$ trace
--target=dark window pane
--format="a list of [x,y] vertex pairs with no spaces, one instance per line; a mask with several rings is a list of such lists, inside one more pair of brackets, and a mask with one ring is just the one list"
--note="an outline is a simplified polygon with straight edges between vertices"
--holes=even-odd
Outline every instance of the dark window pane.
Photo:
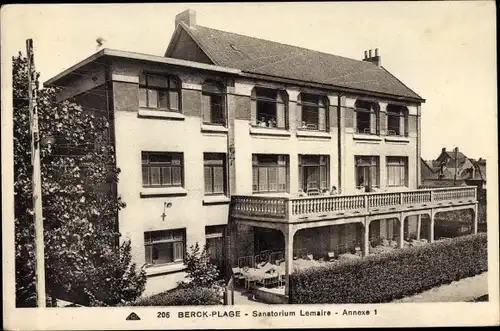
[[205,193],[212,193],[212,174],[211,167],[204,167],[204,175],[205,189]]
[[148,86],[153,87],[164,88],[168,88],[168,78],[161,76],[152,75],[148,75],[147,78],[147,82]]
[[151,174],[151,184],[154,185],[159,185],[160,183],[160,168],[158,167],[152,167],[150,168]]
[[223,167],[213,167],[213,184],[214,186],[213,193],[220,194],[224,193],[224,172]]
[[165,185],[170,185],[172,184],[171,173],[171,167],[162,167],[162,184]]
[[168,109],[168,92],[163,90],[159,90],[161,91],[158,91],[159,104],[159,108],[166,109]]
[[143,185],[148,185],[150,184],[149,179],[149,168],[147,167],[142,167],[142,179]]
[[170,99],[170,109],[173,110],[179,110],[179,93],[176,91],[170,91],[169,95]]
[[177,186],[183,185],[182,184],[182,177],[181,168],[179,167],[172,167],[172,185]]

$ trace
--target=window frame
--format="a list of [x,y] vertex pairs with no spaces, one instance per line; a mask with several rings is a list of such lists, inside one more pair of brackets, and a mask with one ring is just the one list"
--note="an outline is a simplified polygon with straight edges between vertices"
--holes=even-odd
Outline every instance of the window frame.
[[[151,73],[145,72],[140,75],[139,84],[139,108],[144,109],[156,111],[165,111],[177,113],[182,113],[181,91],[182,89],[181,82],[179,78],[175,76],[171,75],[166,75],[155,73]],[[151,83],[149,83],[149,79],[153,77],[160,78],[166,80],[167,86],[164,87],[156,86]],[[157,107],[150,106],[149,101],[150,90],[156,91],[157,95]],[[173,92],[177,94],[177,104],[178,109],[172,108],[171,105],[171,93]],[[160,106],[160,92],[166,93],[167,103],[167,107]],[[141,90],[145,90],[146,100],[145,98],[146,106],[141,105]],[[176,87],[172,87],[175,83]]]
[[[290,166],[289,155],[283,154],[252,154],[252,193],[280,193],[289,192],[289,177],[290,173],[289,166]],[[276,184],[277,190],[270,190],[270,182],[269,169],[276,169]],[[267,185],[268,190],[260,190],[261,177],[261,169],[266,169]],[[276,157],[276,164],[259,164],[259,157]],[[280,190],[280,174],[279,169],[285,169],[285,188]],[[285,164],[280,164],[280,160]],[[255,182],[257,183],[256,185],[257,189],[255,189]],[[257,178],[255,178],[255,174],[257,174]]]
[[[226,98],[226,94],[224,93],[224,89],[223,84],[212,80],[208,80],[203,83],[202,88],[202,120],[203,124],[212,125],[216,125],[220,126],[227,127],[227,121]],[[214,116],[213,115],[213,97],[220,97],[221,107],[222,123],[220,123],[213,121]],[[205,97],[210,97],[210,103],[205,103]],[[206,121],[206,119],[209,114],[210,120]],[[214,87],[218,90],[217,92],[212,89]],[[208,111],[208,115],[206,113]]]
[[[179,228],[177,229],[160,230],[150,231],[144,231],[144,238],[145,262],[147,267],[156,267],[169,265],[180,264],[184,263],[186,255],[186,228]],[[160,263],[153,263],[153,249],[155,245],[170,244],[172,244],[171,248],[172,262]],[[164,233],[166,238],[169,233],[171,238],[151,240],[151,233]],[[182,243],[181,247],[182,249],[182,259],[176,259],[176,247],[180,247],[175,243]],[[175,236],[180,234],[180,239]],[[147,238],[147,234],[149,234],[149,241]],[[148,256],[151,260],[148,262]],[[150,250],[148,255],[148,249]]]
[[[141,151],[141,171],[142,175],[141,177],[142,187],[147,188],[183,187],[184,187],[184,157],[182,152],[168,152],[146,151]],[[170,157],[171,161],[169,162],[156,162],[152,163],[148,160],[152,154],[157,154]],[[151,176],[151,168],[156,168],[156,167],[160,168],[159,172],[159,176],[160,184],[152,184]],[[163,181],[164,174],[163,173],[163,168],[170,168],[170,184],[164,184]],[[179,169],[180,173],[180,184],[174,184],[173,168]],[[148,169],[148,183],[144,183],[144,168]],[[180,163],[179,165],[173,164],[173,156],[177,156]],[[147,156],[147,163],[145,163],[145,156]]]
[[[386,183],[387,187],[408,187],[409,183],[408,176],[409,172],[408,171],[408,157],[402,156],[386,156]],[[394,168],[399,170],[399,175],[401,175],[401,170],[404,177],[402,181],[399,177],[399,184],[389,184],[390,180],[390,168]],[[396,176],[393,181],[396,182]],[[393,174],[396,175],[396,173]]]
[[[355,185],[356,189],[368,188],[370,191],[374,188],[380,188],[380,157],[376,156],[356,155],[355,158]],[[369,181],[364,186],[360,185],[360,178],[358,168],[368,168],[369,177]],[[374,180],[372,176],[374,173],[376,176],[375,180],[375,184],[373,184]],[[368,165],[359,165],[365,161]],[[366,181],[366,178],[363,179]]]
[[[355,127],[355,133],[359,134],[374,135],[380,135],[380,110],[378,104],[375,102],[359,99],[355,101],[354,111],[355,119],[354,123]],[[368,114],[369,118],[368,127],[363,128],[361,132],[358,124],[358,118],[359,118],[358,114]],[[375,116],[375,128],[372,128],[372,116]],[[368,108],[364,107],[368,106]]]
[[[251,94],[251,119],[250,124],[254,127],[282,130],[289,130],[289,121],[288,98],[286,91],[279,89],[272,88],[266,87],[257,86],[252,89]],[[269,121],[266,117],[265,119],[266,126],[261,125],[260,119],[259,112],[259,104],[263,103],[273,104],[274,110],[274,126],[269,126]],[[278,105],[282,105],[283,109],[283,126],[278,126],[281,121],[278,118]],[[261,95],[268,92],[276,93],[276,96],[273,98]],[[261,94],[259,96],[259,91]]]
[[[408,109],[404,106],[389,104],[387,107],[387,136],[397,136],[408,137]],[[394,130],[394,127],[389,125],[390,121],[393,118],[397,119],[397,130]],[[401,122],[403,122],[403,128],[401,128]],[[394,131],[394,134],[391,134],[390,131]],[[399,111],[394,111],[397,109]]]
[[[297,129],[300,130],[310,131],[329,132],[329,106],[327,98],[323,95],[310,93],[301,92],[298,97],[297,104],[299,108],[300,114],[300,118],[298,118]],[[305,111],[304,107],[313,108],[317,115],[317,123],[312,123],[312,125],[316,125],[315,129],[307,127],[308,123],[304,118]],[[324,129],[320,129],[320,110],[323,109],[324,113]],[[317,98],[317,102],[305,101],[305,100],[304,96]],[[301,124],[306,123],[306,127]]]
[[[204,155],[203,163],[204,171],[203,170],[204,178],[204,195],[209,196],[222,195],[227,196],[227,180],[226,153],[207,153],[202,154]],[[223,173],[222,182],[222,192],[214,192],[215,182],[214,173],[213,168],[222,168],[222,175]],[[206,181],[205,174],[206,168],[210,168],[211,184],[211,192],[207,192],[206,187]],[[207,159],[207,157],[215,157],[213,156],[221,157],[222,165],[214,164],[207,164],[207,161],[212,161],[215,159]]]
[[[318,188],[320,191],[330,189],[330,181],[331,177],[330,172],[330,155],[322,154],[298,154],[298,171],[299,187],[303,192],[307,192],[307,186],[304,190],[304,174],[305,168],[318,168],[318,175],[319,179]],[[317,164],[309,163],[311,164],[305,164],[304,159],[308,157],[311,158],[317,158]],[[322,178],[322,169],[326,169],[326,179]],[[323,181],[327,183],[323,187],[321,184]]]

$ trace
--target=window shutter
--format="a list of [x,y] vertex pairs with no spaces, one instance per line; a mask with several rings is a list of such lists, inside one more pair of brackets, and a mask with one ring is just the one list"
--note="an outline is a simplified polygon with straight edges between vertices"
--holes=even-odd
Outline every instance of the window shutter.
[[202,97],[202,104],[203,122],[206,123],[211,123],[211,110],[210,99],[210,95],[203,94]]
[[179,92],[176,90],[172,91],[172,89],[169,93],[170,105],[170,109],[173,110],[179,110]]
[[277,114],[277,127],[280,128],[285,128],[285,111],[284,104],[282,103],[278,103],[276,104]]
[[401,116],[399,117],[400,123],[399,128],[400,126],[400,130],[399,135],[404,136],[406,131],[405,124],[405,114],[403,110],[401,113]]
[[151,264],[152,262],[152,246],[150,245],[145,245],[145,262]]
[[377,132],[377,119],[376,117],[377,115],[373,110],[370,114],[370,133],[372,134],[376,134]]
[[251,125],[256,126],[257,124],[257,106],[256,102],[258,102],[254,99],[252,99],[251,102]]
[[212,178],[211,167],[204,167],[204,175],[205,189],[205,193],[212,193]]
[[143,88],[139,88],[139,106],[142,107],[146,107],[148,106],[147,101],[147,89]]
[[172,167],[172,185],[174,185],[178,186],[182,185],[182,177],[181,168],[179,167]]
[[296,104],[295,107],[296,108],[297,122],[296,126],[297,128],[301,128],[302,126],[302,105],[300,104]]
[[326,130],[326,111],[324,107],[320,107],[319,109],[318,107],[319,115],[319,130],[324,131]]
[[175,242],[173,245],[174,261],[182,261],[183,259],[184,253],[183,255],[184,246],[183,242]]

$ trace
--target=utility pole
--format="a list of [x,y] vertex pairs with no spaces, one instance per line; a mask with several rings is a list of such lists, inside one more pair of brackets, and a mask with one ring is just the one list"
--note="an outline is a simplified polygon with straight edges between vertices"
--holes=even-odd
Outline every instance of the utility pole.
[[458,161],[457,159],[458,155],[458,147],[455,147],[454,152],[454,165],[455,169],[454,174],[454,178],[453,185],[456,186],[457,173]]
[[36,271],[35,269],[37,296],[37,307],[42,308],[46,307],[45,282],[44,238],[44,233],[42,207],[41,178],[40,143],[40,137],[38,125],[38,118],[37,95],[38,90],[37,75],[35,68],[34,59],[33,40],[29,38],[26,42],[26,47],[28,63],[28,88],[29,106],[31,141],[32,180],[33,214],[35,228]]

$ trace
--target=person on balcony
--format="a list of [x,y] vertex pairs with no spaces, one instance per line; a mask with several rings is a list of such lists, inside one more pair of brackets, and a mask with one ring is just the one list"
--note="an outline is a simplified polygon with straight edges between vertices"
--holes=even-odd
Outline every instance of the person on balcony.
[[336,186],[332,186],[332,187],[329,194],[332,195],[336,195],[338,194]]
[[262,116],[258,124],[259,127],[267,127],[266,121],[264,116]]

